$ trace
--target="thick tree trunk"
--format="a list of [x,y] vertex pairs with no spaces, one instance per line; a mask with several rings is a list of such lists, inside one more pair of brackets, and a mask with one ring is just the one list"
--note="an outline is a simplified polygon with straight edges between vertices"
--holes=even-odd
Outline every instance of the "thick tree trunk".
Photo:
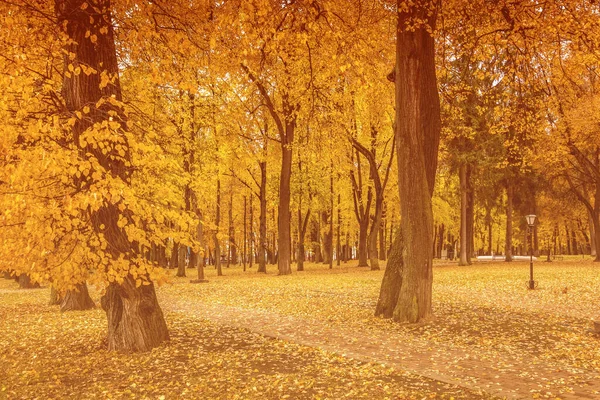
[[69,311],[86,310],[95,308],[96,306],[94,302],[90,297],[86,283],[82,283],[76,285],[75,289],[67,291],[60,305],[60,311],[62,312]]
[[441,126],[439,99],[436,79],[434,39],[426,27],[418,24],[415,20],[426,21],[434,31],[436,13],[434,2],[419,2],[415,5],[402,0],[398,0],[398,21],[395,76],[396,90],[396,143],[399,180],[401,219],[400,232],[402,238],[394,242],[398,247],[392,251],[400,254],[401,261],[392,262],[391,254],[382,284],[378,306],[376,310],[377,315],[388,316],[393,301],[388,300],[397,298],[392,314],[393,319],[400,322],[417,322],[430,318],[432,307],[432,248],[433,220],[431,199],[434,187]]
[[375,315],[387,318],[392,318],[398,302],[399,294],[402,281],[402,272],[404,264],[402,256],[402,252],[404,245],[401,232],[395,237],[388,256],[388,260],[384,275],[376,308]]
[[102,308],[106,311],[108,318],[108,351],[112,350],[130,352],[147,351],[159,345],[164,341],[170,339],[162,312],[159,306],[153,284],[145,285],[136,288],[134,279],[128,276],[121,285],[113,283],[108,286],[106,294],[101,298]]
[[512,248],[513,226],[513,186],[511,182],[507,182],[507,194],[506,217],[506,226],[505,249],[505,262],[512,262]]
[[[113,97],[118,102],[122,101],[114,39],[114,31],[110,12],[111,0],[97,0],[92,8],[83,0],[55,0],[58,27],[70,39],[65,46],[63,86],[62,90],[65,106],[71,116],[87,107],[91,108],[85,118],[78,118],[73,126],[72,145],[80,148],[80,158],[91,161],[91,165],[97,164],[114,179],[120,179],[125,185],[130,185],[133,168],[131,164],[131,152],[126,137],[126,117],[121,107],[110,101],[100,102]],[[168,339],[168,331],[151,282],[146,286],[136,287],[134,278],[127,274],[123,284],[111,283],[103,307],[107,312],[109,326],[108,333],[109,350],[130,351],[147,351]],[[124,202],[107,202],[97,210],[91,212],[90,219],[95,233],[104,235],[112,259],[124,258],[135,265],[138,254],[137,246],[131,243],[125,231],[117,224],[121,217],[133,223],[131,213]],[[119,124],[118,130],[110,139],[113,143],[105,139],[106,146],[102,149],[80,141],[81,134],[96,124],[104,123],[112,113],[111,121]],[[67,73],[69,66],[79,68],[81,64],[96,72],[88,75],[84,73],[76,74]],[[80,179],[85,181],[94,176],[96,171],[92,170]],[[103,76],[111,77],[108,84],[100,83]],[[119,207],[124,205],[124,211]]]

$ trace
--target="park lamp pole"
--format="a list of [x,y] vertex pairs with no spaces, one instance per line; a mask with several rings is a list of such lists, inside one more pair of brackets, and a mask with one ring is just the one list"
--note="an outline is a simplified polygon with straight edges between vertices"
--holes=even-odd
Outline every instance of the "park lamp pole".
[[536,215],[531,214],[526,216],[526,218],[530,231],[529,245],[530,249],[530,279],[528,285],[528,289],[532,290],[535,289],[535,282],[533,276],[533,230],[535,222]]

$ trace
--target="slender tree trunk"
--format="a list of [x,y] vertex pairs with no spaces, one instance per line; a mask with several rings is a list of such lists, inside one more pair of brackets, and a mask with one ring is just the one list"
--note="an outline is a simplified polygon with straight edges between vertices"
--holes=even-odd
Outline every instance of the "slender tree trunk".
[[237,246],[235,240],[235,232],[233,222],[233,193],[230,194],[229,210],[228,214],[229,228],[229,247],[228,254],[227,267],[229,268],[231,261],[235,264],[237,263]]
[[244,196],[244,203],[243,224],[243,253],[242,257],[243,269],[244,273],[246,270],[247,246],[247,198],[248,197]]
[[513,226],[513,186],[510,180],[507,184],[507,195],[506,218],[506,228],[505,251],[505,262],[512,262],[512,248]]
[[198,241],[200,245],[200,250],[197,254],[195,261],[196,262],[195,266],[197,270],[197,279],[189,281],[192,283],[199,283],[206,282],[204,270],[205,265],[206,247],[204,237],[203,220],[203,216],[201,211],[198,207],[197,202],[194,195],[194,200],[193,205],[198,220],[198,224],[196,228],[196,236]]
[[469,265],[468,247],[468,193],[467,170],[467,164],[464,163],[460,165],[459,170],[461,202],[460,225],[460,249],[459,266]]
[[188,248],[187,246],[179,244],[178,248],[177,267],[178,268],[176,276],[179,277],[185,277],[186,275],[186,259]]
[[249,208],[250,206],[249,215],[249,239],[250,237],[249,246],[249,266],[250,270],[253,267],[254,257],[255,242],[254,239],[254,228],[253,221],[254,223],[253,204],[253,195],[251,195],[250,198],[250,203]]
[[365,219],[360,223],[359,228],[358,255],[358,261],[359,259],[358,267],[369,267],[368,261],[368,219]]
[[291,219],[290,206],[290,187],[292,167],[292,151],[291,147],[293,136],[286,135],[286,139],[282,141],[282,163],[280,180],[279,195],[278,226],[278,232],[279,236],[278,245],[278,271],[279,275],[284,275],[291,274],[291,230],[290,223]]
[[572,255],[573,254],[571,246],[571,237],[569,229],[567,223],[565,223],[566,240],[567,252],[568,255]]
[[596,225],[594,222],[594,217],[590,212],[588,215],[589,226],[590,244],[590,253],[592,257],[597,257],[598,251],[599,248],[600,250],[600,240],[597,239],[596,229]]
[[467,242],[467,252],[466,256],[468,265],[472,264],[471,258],[474,253],[474,201],[475,201],[471,175],[472,175],[472,166],[469,164],[467,164],[466,178],[467,198]]
[[441,258],[442,256],[442,251],[444,247],[445,229],[445,225],[441,223],[439,231],[439,236],[437,252],[437,258]]
[[92,309],[96,307],[95,303],[90,297],[86,283],[82,283],[76,285],[75,289],[67,291],[60,305],[61,312],[69,311],[84,310]]
[[338,193],[337,208],[337,230],[336,234],[337,238],[336,249],[336,258],[337,266],[340,266],[341,262],[341,240],[340,236],[341,228],[341,205],[340,207],[341,199],[341,195],[342,194]]
[[383,218],[383,219],[380,226],[379,233],[379,249],[378,253],[379,257],[379,260],[384,261],[386,261],[387,257],[386,241],[387,227],[387,222],[385,218]]
[[433,32],[437,13],[433,2],[408,3],[404,0],[398,0],[398,20],[395,75],[396,101],[396,141],[401,218],[400,234],[396,240],[382,283],[376,314],[402,322],[418,322],[430,318],[432,310],[432,237],[433,231],[432,198],[434,187],[441,127],[439,98],[436,79],[434,39],[426,27],[415,23],[415,19],[427,22]]
[[492,256],[493,250],[493,227],[491,213],[491,208],[489,204],[487,204],[486,209],[486,222],[488,230],[488,246],[487,253]]
[[216,203],[216,212],[215,221],[216,229],[214,235],[214,246],[215,262],[215,266],[217,270],[217,275],[222,277],[221,252],[219,236],[220,225],[221,213],[221,192],[220,179],[217,180]]
[[267,209],[266,186],[266,160],[260,163],[261,174],[260,197],[259,235],[258,256],[258,264],[259,264],[257,272],[262,273],[266,273],[266,266],[267,224]]

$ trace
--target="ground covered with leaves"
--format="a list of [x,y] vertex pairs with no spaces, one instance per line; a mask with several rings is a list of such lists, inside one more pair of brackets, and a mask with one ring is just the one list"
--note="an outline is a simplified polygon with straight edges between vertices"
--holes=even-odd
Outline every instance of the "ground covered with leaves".
[[[171,342],[147,354],[126,355],[105,351],[103,342],[107,322],[102,310],[61,314],[56,306],[48,306],[49,289],[20,290],[14,281],[0,279],[0,398],[87,398],[336,399],[340,398],[405,399],[441,398],[476,399],[493,397],[556,398],[600,398],[591,381],[600,374],[600,349],[598,337],[591,333],[591,319],[600,312],[600,275],[596,264],[579,260],[536,264],[537,291],[527,291],[528,264],[482,263],[473,266],[437,265],[434,269],[434,291],[435,319],[425,324],[403,326],[372,316],[383,273],[358,268],[349,263],[330,270],[321,265],[307,265],[307,271],[278,278],[273,265],[269,274],[256,274],[255,268],[244,271],[238,266],[224,269],[225,276],[217,277],[213,268],[207,268],[208,284],[189,284],[189,278],[177,278],[159,289],[159,296],[171,333]],[[93,297],[98,300],[99,292],[92,290]]]

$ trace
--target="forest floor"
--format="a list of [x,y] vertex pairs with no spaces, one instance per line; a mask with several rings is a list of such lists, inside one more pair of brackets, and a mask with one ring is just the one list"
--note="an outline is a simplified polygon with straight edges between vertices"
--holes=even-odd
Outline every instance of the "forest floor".
[[[126,355],[107,352],[103,347],[107,319],[101,310],[60,314],[56,306],[48,306],[49,289],[20,290],[14,281],[0,279],[0,398],[87,398],[336,399],[340,398],[449,399],[527,398],[600,399],[600,338],[591,333],[591,319],[600,313],[600,272],[590,260],[573,259],[550,263],[536,262],[535,271],[539,286],[535,291],[527,291],[528,263],[479,263],[463,268],[451,263],[434,266],[434,320],[420,325],[400,325],[373,316],[383,271],[369,271],[349,263],[329,270],[325,265],[308,264],[305,272],[295,272],[290,276],[276,276],[276,266],[269,266],[267,275],[237,266],[223,269],[225,276],[218,278],[212,266],[206,269],[208,284],[189,284],[196,271],[188,270],[188,278],[175,278],[157,292],[171,332],[171,342],[145,354]],[[92,289],[92,295],[98,303],[99,293]]]

